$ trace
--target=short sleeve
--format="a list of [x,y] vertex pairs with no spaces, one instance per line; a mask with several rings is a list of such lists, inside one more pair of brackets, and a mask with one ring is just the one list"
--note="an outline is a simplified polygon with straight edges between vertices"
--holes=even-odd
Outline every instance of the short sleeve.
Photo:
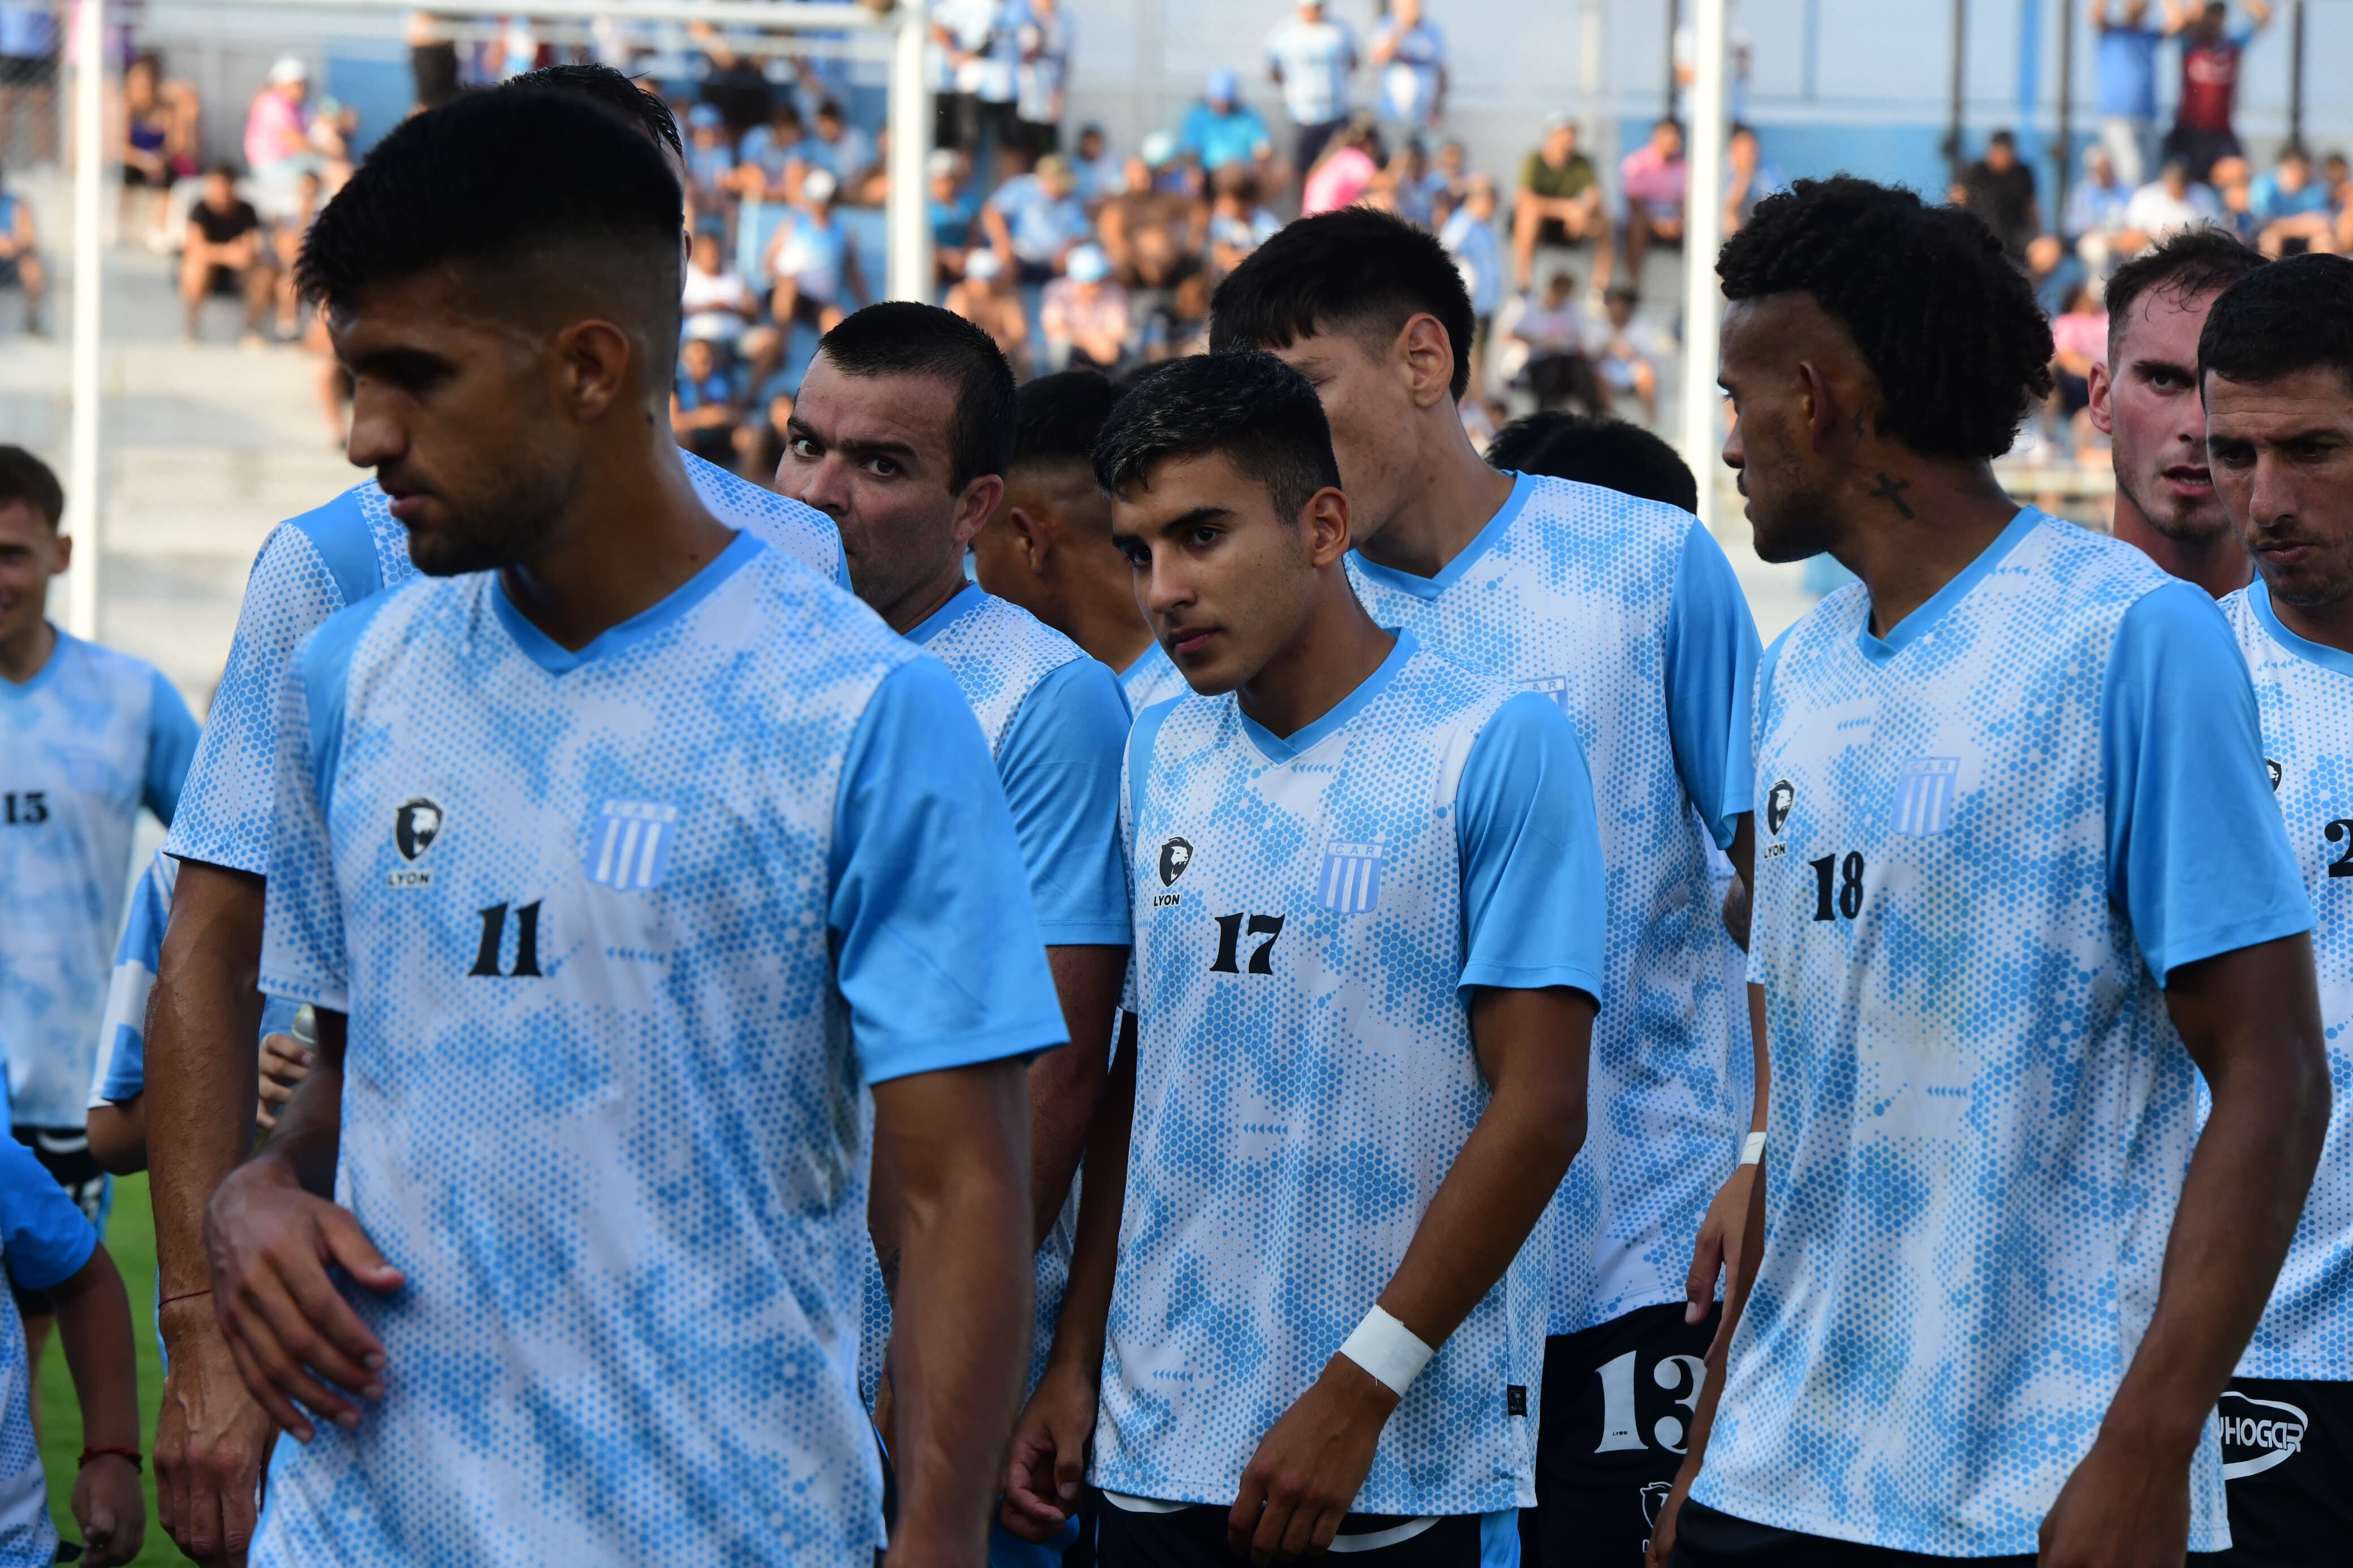
[[143,1094],[144,1028],[171,901],[170,863],[160,854],[152,861],[135,887],[128,904],[110,979],[89,1103],[91,1107],[125,1102]]
[[849,1010],[856,1049],[869,1083],[1050,1049],[1067,1041],[1011,819],[979,727],[944,665],[922,656],[881,681],[849,744],[838,804],[828,924],[835,936],[838,986]]
[[277,727],[278,760],[274,772],[273,827],[268,865],[263,941],[259,989],[268,994],[339,1013],[348,1011],[348,962],[340,889],[335,879],[329,817],[343,736],[349,667],[356,641],[381,604],[380,600],[337,615],[303,643],[285,678]]
[[1118,836],[1119,783],[1130,718],[1116,675],[1092,658],[1079,658],[1054,669],[1037,684],[1015,715],[997,757],[997,769],[1014,823],[1041,934],[1048,945],[1127,945],[1132,938]]
[[1600,999],[1606,904],[1602,856],[1588,765],[1567,716],[1550,698],[1531,691],[1512,697],[1490,719],[1471,747],[1457,794],[1457,829],[1461,856],[1465,964],[1458,984],[1517,989],[1569,986]]
[[199,738],[198,725],[174,685],[158,670],[152,673],[153,687],[147,765],[142,788],[142,804],[168,828],[172,824]]
[[2172,582],[2142,597],[2122,618],[2106,675],[2101,711],[2110,898],[2126,910],[2142,956],[2161,987],[2179,966],[2312,929],[2315,920],[2268,784],[2258,710],[2243,659],[2221,613],[2201,589]]
[[0,1255],[12,1282],[21,1289],[47,1290],[70,1279],[88,1263],[98,1245],[97,1232],[28,1147],[9,1137],[0,1140]]
[[1688,530],[1678,563],[1668,619],[1665,670],[1670,737],[1679,775],[1719,849],[1731,845],[1736,816],[1751,811],[1755,786],[1749,721],[1760,645],[1751,615],[1730,563],[1705,528],[1694,522]]

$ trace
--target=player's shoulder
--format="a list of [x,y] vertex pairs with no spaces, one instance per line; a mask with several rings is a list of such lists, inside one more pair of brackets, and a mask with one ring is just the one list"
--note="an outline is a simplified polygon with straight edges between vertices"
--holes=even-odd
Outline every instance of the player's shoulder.
[[2112,653],[2127,615],[2144,626],[2183,631],[2210,630],[2221,614],[2206,591],[2168,574],[2137,547],[2039,511],[2033,526],[2001,566],[2000,577],[2031,603],[2031,615],[2052,631],[2052,647],[2104,658]]
[[829,679],[864,669],[877,678],[917,658],[923,651],[896,634],[873,610],[853,594],[753,534],[757,548],[747,553],[735,578],[744,597],[742,614],[729,616],[730,636],[740,637],[748,650],[769,666],[774,679],[786,682]]
[[1434,721],[1453,723],[1465,716],[1482,722],[1516,697],[1525,696],[1560,713],[1557,700],[1461,660],[1451,653],[1416,641],[1411,642],[1407,657],[1397,671],[1394,691],[1409,703],[1409,710]]
[[327,574],[343,605],[354,605],[386,586],[406,563],[406,534],[390,513],[388,498],[372,479],[352,487],[322,505],[285,520],[264,540],[253,574],[256,588],[270,584],[279,574],[269,569],[310,566]]
[[2270,639],[2268,630],[2254,601],[2263,589],[2259,580],[2218,600],[2217,607],[2242,649],[2252,654]]
[[1582,482],[1547,476],[1519,474],[1515,482],[1515,511],[1504,542],[1514,553],[1553,563],[1582,559],[1597,562],[1596,569],[1579,574],[1588,579],[1656,584],[1662,595],[1674,581],[1681,555],[1705,529],[1695,515],[1672,505]]
[[160,684],[169,683],[158,667],[149,660],[121,649],[83,639],[59,629],[55,658],[58,663],[60,690],[70,693],[69,701],[101,703],[109,710],[119,710],[124,704],[144,702]]
[[747,531],[785,556],[829,581],[836,580],[842,555],[839,529],[828,517],[802,502],[754,483],[691,453],[681,452],[689,475],[702,501],[720,521],[742,531]]
[[1079,645],[1025,609],[973,585],[961,589],[919,634],[925,646],[954,666],[960,660],[980,660],[997,668],[1009,678],[1029,685],[1065,665],[1089,658]]

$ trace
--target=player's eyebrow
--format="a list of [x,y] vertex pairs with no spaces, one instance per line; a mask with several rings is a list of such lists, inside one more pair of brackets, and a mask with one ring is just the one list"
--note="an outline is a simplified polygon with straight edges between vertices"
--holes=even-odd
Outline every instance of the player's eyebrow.
[[1213,505],[1193,508],[1162,524],[1152,531],[1162,537],[1171,536],[1187,529],[1206,522],[1224,521],[1235,515],[1230,509]]
[[907,442],[886,438],[866,438],[849,437],[828,438],[796,416],[787,420],[787,433],[797,437],[803,437],[820,446],[859,458],[880,456],[893,458],[908,468],[917,467],[920,456],[916,447]]

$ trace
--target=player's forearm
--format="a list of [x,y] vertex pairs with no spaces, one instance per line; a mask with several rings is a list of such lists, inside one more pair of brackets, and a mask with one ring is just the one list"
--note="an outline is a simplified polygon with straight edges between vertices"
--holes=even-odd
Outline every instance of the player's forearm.
[[1070,1044],[1038,1058],[1029,1068],[1029,1088],[1031,1141],[1031,1188],[1034,1237],[1041,1246],[1062,1210],[1106,1082],[1113,1018],[1127,950],[1122,946],[1050,946],[1047,952]]
[[1767,1132],[1769,1125],[1770,1067],[1765,993],[1762,986],[1752,983],[1745,986],[1745,998],[1751,1030],[1754,1080],[1750,1130],[1752,1133]]
[[102,1104],[90,1108],[86,1116],[86,1132],[92,1158],[102,1169],[114,1175],[129,1175],[146,1169],[147,1160],[144,1094],[123,1102]]
[[1134,1016],[1123,1016],[1119,1045],[1084,1152],[1089,1176],[1082,1187],[1072,1257],[1050,1360],[1096,1376],[1101,1366],[1113,1289],[1133,1126],[1135,1090],[1136,1030]]
[[1736,1278],[1725,1279],[1720,1326],[1704,1359],[1705,1368],[1699,1399],[1694,1409],[1692,1427],[1682,1471],[1687,1477],[1696,1475],[1702,1465],[1725,1379],[1731,1343],[1761,1263],[1767,1185],[1764,1165],[1760,1163],[1752,1180],[1746,1222],[1748,1243],[1742,1254]]
[[261,879],[195,862],[183,863],[150,1006],[146,1061],[150,1110],[147,1137],[161,1290],[165,1297],[202,1289],[208,1273],[203,1237],[205,1209],[216,1187],[250,1150],[259,1096],[255,1050],[263,1000],[257,988],[263,900]]
[[140,1428],[132,1325],[126,1288],[103,1245],[98,1247],[79,1271],[49,1291],[57,1310],[59,1337],[80,1407],[85,1448],[139,1448]]

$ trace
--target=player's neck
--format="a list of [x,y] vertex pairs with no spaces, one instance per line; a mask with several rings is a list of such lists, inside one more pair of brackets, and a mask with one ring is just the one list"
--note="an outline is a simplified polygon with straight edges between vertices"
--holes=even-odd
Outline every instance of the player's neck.
[[2310,642],[2353,654],[2353,593],[2326,604],[2315,605],[2293,605],[2274,595],[2270,601],[2274,612],[2286,630]]
[[44,617],[34,620],[29,626],[0,641],[0,678],[19,686],[28,683],[45,668],[56,647],[57,635],[53,626]]
[[1123,563],[1116,580],[1079,584],[1067,596],[1060,629],[1090,656],[1116,672],[1124,672],[1153,644],[1153,634],[1137,608],[1131,574]]
[[501,569],[501,584],[514,608],[559,646],[576,652],[604,632],[651,608],[689,582],[733,541],[735,534],[707,511],[664,432],[662,447],[646,461],[606,464],[579,487],[576,500],[536,557]]
[[1969,567],[2016,517],[2020,509],[2001,489],[1988,463],[1925,460],[1905,453],[1863,462],[1866,472],[1856,482],[1857,495],[1848,502],[1852,521],[1833,554],[1863,582],[1872,601],[1870,632],[1882,637]]
[[1510,500],[1513,478],[1488,466],[1472,447],[1452,404],[1441,403],[1418,416],[1413,434],[1420,457],[1405,479],[1397,506],[1371,536],[1357,539],[1357,552],[1375,563],[1416,576],[1433,577],[1461,552]]
[[1285,739],[1324,717],[1372,677],[1396,644],[1396,636],[1373,623],[1335,566],[1321,586],[1312,611],[1291,641],[1236,692],[1243,714],[1273,734]]
[[2112,536],[2138,549],[2171,576],[2195,584],[2218,599],[2246,586],[2253,579],[2253,562],[2228,527],[2203,539],[2185,540],[2160,533],[2121,489],[2116,495]]
[[944,560],[936,573],[890,605],[869,604],[894,632],[904,637],[935,614],[969,584],[960,552]]

